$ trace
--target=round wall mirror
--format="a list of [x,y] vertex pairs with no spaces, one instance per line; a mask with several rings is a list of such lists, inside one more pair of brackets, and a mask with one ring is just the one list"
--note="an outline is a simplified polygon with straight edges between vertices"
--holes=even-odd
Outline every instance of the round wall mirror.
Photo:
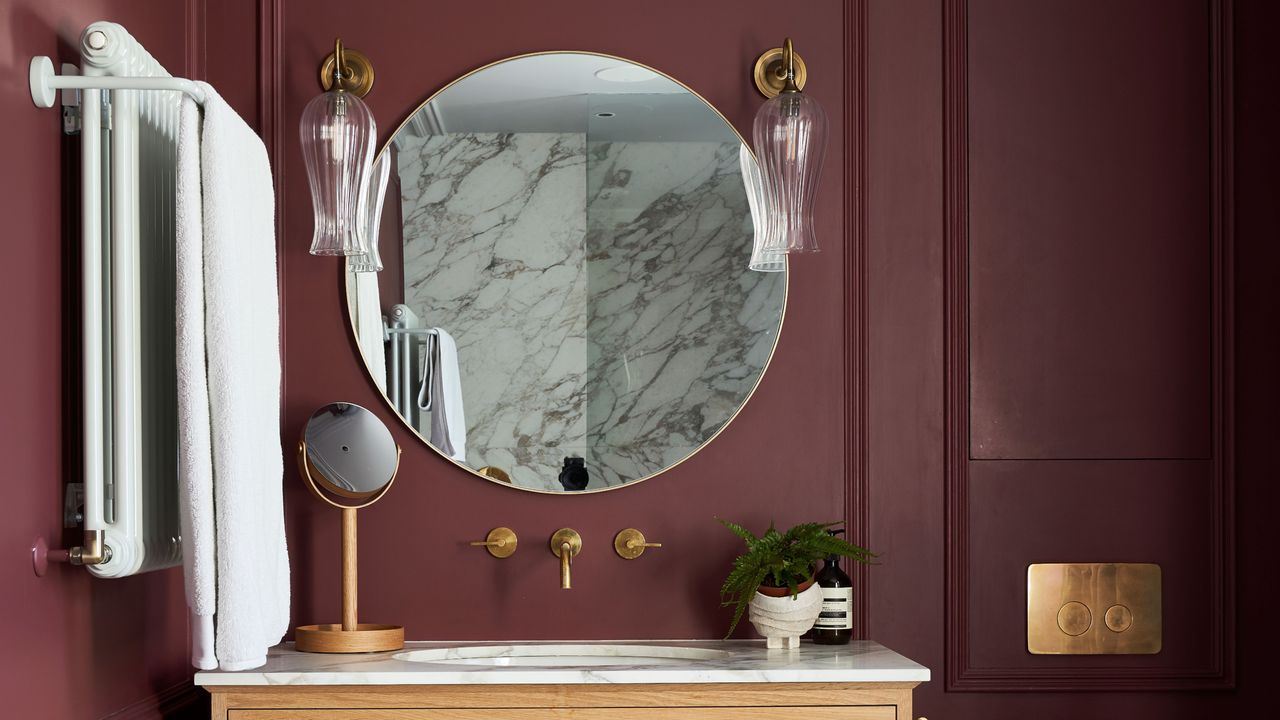
[[759,169],[741,137],[720,113],[690,89],[656,70],[616,57],[581,51],[520,56],[481,68],[441,89],[410,115],[378,156],[370,189],[377,254],[348,261],[346,283],[352,327],[369,374],[399,415],[428,445],[468,471],[517,488],[546,492],[589,492],[615,488],[653,476],[681,462],[714,438],[747,403],[773,355],[784,312],[787,283],[786,262],[751,270]]

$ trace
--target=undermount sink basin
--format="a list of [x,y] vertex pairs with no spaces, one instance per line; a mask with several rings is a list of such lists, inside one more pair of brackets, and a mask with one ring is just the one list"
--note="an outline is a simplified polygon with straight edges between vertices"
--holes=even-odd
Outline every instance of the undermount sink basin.
[[404,661],[436,664],[502,667],[650,666],[672,664],[686,664],[690,661],[706,661],[727,658],[731,653],[721,650],[655,645],[602,644],[522,644],[518,645],[466,646],[420,650],[400,653],[392,657]]

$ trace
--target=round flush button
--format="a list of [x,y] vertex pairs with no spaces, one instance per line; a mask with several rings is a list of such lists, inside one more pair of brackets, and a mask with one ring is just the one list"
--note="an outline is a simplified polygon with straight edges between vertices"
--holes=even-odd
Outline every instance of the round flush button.
[[1079,636],[1088,630],[1092,622],[1092,614],[1087,606],[1079,602],[1072,601],[1063,605],[1058,612],[1057,619],[1059,628],[1066,634],[1072,636]]
[[1111,630],[1117,633],[1125,632],[1132,624],[1133,615],[1131,610],[1123,605],[1117,604],[1111,606],[1106,612],[1104,616],[1104,620],[1107,627]]

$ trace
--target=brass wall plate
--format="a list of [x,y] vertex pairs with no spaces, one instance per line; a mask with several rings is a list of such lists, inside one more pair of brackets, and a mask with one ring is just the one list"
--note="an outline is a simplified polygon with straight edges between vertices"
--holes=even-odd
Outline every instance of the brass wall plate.
[[[371,60],[361,52],[347,48],[343,49],[344,60],[349,76],[344,83],[347,91],[360,97],[366,96],[373,86],[375,78],[375,73]],[[324,60],[320,68],[320,82],[325,91],[331,90],[334,84],[334,76],[336,53],[330,53]]]
[[1160,565],[1147,563],[1044,563],[1027,566],[1027,649],[1032,654],[1074,655],[1122,654],[1157,654],[1162,648],[1162,576]]
[[621,531],[615,536],[614,543],[615,552],[624,559],[633,560],[641,556],[647,548],[661,548],[663,544],[648,542],[642,532],[633,528],[628,528]]
[[567,542],[570,546],[569,551],[570,557],[575,557],[582,551],[582,539],[579,533],[572,529],[568,528],[563,528],[556,531],[551,537],[549,544],[552,553],[557,557],[561,556],[562,548],[563,544]]
[[[753,68],[753,79],[758,90],[767,98],[772,98],[778,95],[785,86],[786,73],[783,63],[784,49],[779,47],[765,51],[756,61]],[[797,87],[803,90],[807,80],[807,68],[799,53],[793,53]]]
[[502,559],[509,557],[516,552],[518,545],[518,539],[514,531],[506,527],[498,527],[490,530],[484,541],[470,542],[471,546],[485,547],[488,552],[495,558]]

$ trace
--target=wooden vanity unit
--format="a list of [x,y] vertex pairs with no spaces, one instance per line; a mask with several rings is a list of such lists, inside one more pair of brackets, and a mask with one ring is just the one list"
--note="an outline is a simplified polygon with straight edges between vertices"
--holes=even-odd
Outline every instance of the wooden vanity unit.
[[790,684],[614,685],[503,685],[275,687],[213,687],[212,717],[218,720],[782,720],[822,717],[832,720],[905,720],[911,717],[913,683],[847,683],[825,684],[800,683]]
[[[266,667],[246,672],[200,672],[195,680],[212,694],[212,717],[216,720],[774,720],[821,717],[833,720],[911,720],[913,688],[929,678],[929,670],[872,642],[859,642],[835,648],[805,644],[797,651],[766,651],[759,641],[647,643],[637,645],[723,650],[724,659],[700,660],[664,659],[651,665],[560,667],[455,665],[397,659],[395,653],[347,656],[301,654],[287,647],[274,650]],[[458,649],[487,647],[477,644],[409,643],[405,651],[451,652]]]

